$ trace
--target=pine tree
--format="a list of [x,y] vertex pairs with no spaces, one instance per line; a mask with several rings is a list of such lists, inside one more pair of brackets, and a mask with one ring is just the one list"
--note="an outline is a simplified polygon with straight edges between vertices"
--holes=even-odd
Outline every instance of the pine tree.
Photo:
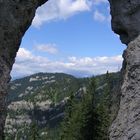
[[94,136],[95,120],[95,100],[96,102],[95,98],[96,86],[96,82],[94,77],[92,77],[90,81],[89,86],[87,90],[87,93],[84,98],[83,105],[84,105],[83,109],[85,113],[85,123],[83,128],[82,129],[82,133],[81,133],[84,139],[85,140],[92,140]]
[[62,123],[62,130],[60,131],[62,131],[60,135],[60,139],[62,140],[66,140],[64,139],[69,135],[70,127],[71,123],[70,125],[70,119],[72,116],[72,112],[74,109],[75,100],[74,102],[74,96],[71,92],[71,94],[67,103],[67,107],[65,111],[65,115],[64,120]]
[[108,82],[107,83],[106,89],[104,91],[104,95],[102,99],[103,100],[99,102],[96,98],[97,94],[96,88],[96,80],[93,76],[90,81],[89,86],[87,90],[87,93],[83,95],[80,101],[81,102],[75,102],[74,97],[73,95],[69,100],[67,109],[65,117],[63,124],[63,132],[61,136],[61,140],[107,140],[108,138],[109,117],[108,112],[108,100],[110,93],[110,86]]
[[37,140],[39,138],[38,125],[38,120],[36,120],[37,111],[38,109],[37,108],[39,107],[37,107],[35,99],[33,97],[32,101],[33,107],[34,107],[32,111],[32,122],[30,126],[30,134],[29,139],[33,140]]
[[63,125],[63,135],[61,135],[61,140],[92,140],[93,138],[93,130],[94,124],[93,126],[94,118],[94,112],[93,114],[94,109],[94,105],[95,103],[93,99],[95,94],[96,93],[94,93],[96,89],[95,86],[95,80],[96,79],[92,78],[89,88],[88,87],[88,92],[82,96],[82,98],[80,102],[75,102],[74,98],[73,96],[73,100],[69,100],[68,106],[65,117]]
[[30,130],[31,131],[30,134],[30,139],[33,140],[37,140],[39,137],[38,130],[37,126],[35,122],[34,121],[31,125]]

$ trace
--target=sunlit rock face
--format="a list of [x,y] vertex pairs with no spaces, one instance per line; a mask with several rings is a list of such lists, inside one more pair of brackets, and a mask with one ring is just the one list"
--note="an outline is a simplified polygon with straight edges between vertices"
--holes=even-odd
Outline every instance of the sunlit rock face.
[[130,42],[127,49],[124,53],[124,77],[123,75],[124,81],[121,90],[121,94],[122,94],[121,98],[120,107],[117,117],[113,123],[110,129],[110,140],[140,140],[140,35],[139,37],[134,40],[135,41]]
[[136,38],[140,33],[140,0],[109,0],[111,6],[112,24],[112,30],[116,33],[120,35],[120,40],[121,38],[122,43],[128,44],[128,43]]
[[140,140],[140,0],[109,0],[110,2],[111,7],[112,23],[112,30],[116,33],[120,35],[121,42],[127,44],[127,49],[125,50],[123,55],[124,59],[122,70],[123,76],[123,84],[121,88],[121,95],[120,108],[117,116],[110,128],[110,140]]
[[6,114],[6,101],[7,89],[8,83],[10,79],[10,72],[12,68],[13,64],[15,60],[16,54],[18,50],[23,36],[26,31],[31,24],[33,18],[34,18],[37,7],[40,6],[48,0],[0,0],[0,140],[3,140],[4,138],[3,131],[5,122]]

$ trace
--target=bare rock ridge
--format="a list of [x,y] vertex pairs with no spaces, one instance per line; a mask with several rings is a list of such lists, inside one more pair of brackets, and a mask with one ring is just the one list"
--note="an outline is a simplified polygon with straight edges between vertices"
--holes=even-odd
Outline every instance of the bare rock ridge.
[[112,29],[113,29],[115,33],[119,34],[122,42],[128,45],[127,49],[125,50],[123,55],[124,59],[122,70],[123,76],[123,84],[121,88],[121,95],[120,108],[118,112],[118,114],[111,127],[110,128],[110,140],[140,140],[140,1],[138,0],[109,0],[110,2],[111,7],[112,23]]
[[48,0],[0,0],[0,140],[4,140],[3,131],[5,121],[6,113],[6,103],[5,98],[7,94],[7,89],[8,83],[10,79],[10,72],[12,68],[12,66],[15,60],[16,54],[18,50],[23,36],[26,31],[31,24],[32,20],[35,15],[35,12],[38,6],[40,6]]

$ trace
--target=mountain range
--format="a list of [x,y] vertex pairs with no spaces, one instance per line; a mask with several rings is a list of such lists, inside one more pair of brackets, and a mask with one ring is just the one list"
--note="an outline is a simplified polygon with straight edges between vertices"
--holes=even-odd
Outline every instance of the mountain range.
[[[5,132],[7,140],[15,139],[20,140],[20,139],[25,140],[30,136],[31,130],[35,129],[42,140],[46,138],[46,135],[53,135],[53,136],[57,135],[57,132],[64,117],[65,113],[65,109],[70,96],[73,94],[76,99],[80,100],[83,94],[85,94],[91,78],[77,78],[71,75],[66,74],[62,73],[38,73],[36,74],[19,79],[10,82],[7,101],[8,105],[8,110],[5,127]],[[111,119],[113,120],[118,110],[119,103],[120,97],[120,92],[121,76],[120,72],[116,73],[110,73],[111,87],[111,97],[109,101],[110,105],[110,109]],[[104,90],[106,86],[106,74],[94,77],[96,79],[97,87],[97,92],[96,97],[98,103],[104,98],[103,93],[104,95]],[[54,137],[48,139],[52,140],[56,139]]]

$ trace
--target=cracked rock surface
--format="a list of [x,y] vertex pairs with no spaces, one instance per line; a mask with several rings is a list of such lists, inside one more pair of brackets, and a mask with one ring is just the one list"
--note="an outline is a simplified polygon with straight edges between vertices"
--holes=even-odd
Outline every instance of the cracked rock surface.
[[124,81],[121,90],[121,94],[122,94],[121,98],[120,107],[117,117],[113,123],[110,129],[110,139],[113,140],[140,140],[140,35],[139,37],[134,40],[135,41],[130,42],[127,49],[124,53]]

